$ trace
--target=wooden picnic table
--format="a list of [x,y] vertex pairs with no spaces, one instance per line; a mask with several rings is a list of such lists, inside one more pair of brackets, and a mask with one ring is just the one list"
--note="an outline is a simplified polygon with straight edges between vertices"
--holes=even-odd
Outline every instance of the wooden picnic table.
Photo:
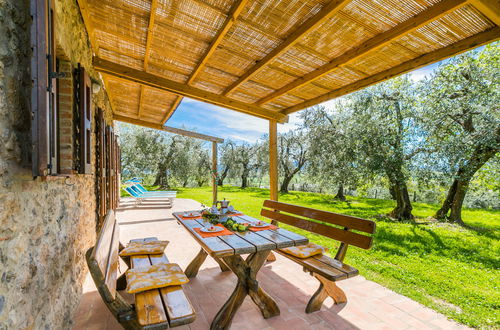
[[[220,264],[222,270],[230,270],[236,275],[238,280],[235,289],[229,298],[219,311],[212,322],[211,329],[228,329],[235,314],[248,294],[260,310],[264,318],[268,318],[279,315],[280,311],[275,301],[260,287],[256,277],[258,272],[265,262],[271,250],[293,246],[308,244],[308,238],[281,228],[256,231],[236,232],[232,235],[202,238],[194,229],[212,226],[209,222],[201,218],[185,220],[182,216],[183,212],[172,213],[178,221],[193,237],[200,244],[201,249],[197,256],[190,263],[185,272],[188,277],[195,277],[208,254]],[[255,223],[259,220],[246,215],[231,216],[237,223]],[[249,254],[245,259],[240,255]],[[200,211],[187,211],[191,213]]]

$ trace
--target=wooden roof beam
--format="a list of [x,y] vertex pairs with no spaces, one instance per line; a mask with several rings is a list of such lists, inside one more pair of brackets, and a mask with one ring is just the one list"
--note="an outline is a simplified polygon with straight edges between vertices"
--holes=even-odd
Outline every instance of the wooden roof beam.
[[440,18],[445,15],[468,3],[468,0],[444,0],[387,31],[379,34],[363,43],[359,46],[348,51],[326,64],[294,81],[261,99],[256,104],[260,106],[273,100],[295,89],[305,85],[323,76],[328,74],[334,70],[355,60],[371,52],[381,48],[401,37],[412,32],[425,25]]
[[123,79],[176,94],[230,109],[265,119],[271,119],[283,123],[288,120],[287,116],[280,113],[271,111],[261,107],[239,101],[220,95],[196,88],[149,73],[96,57],[94,57],[93,62],[95,70],[107,74]]
[[232,84],[224,91],[223,95],[227,95],[260,71],[267,65],[283,54],[292,47],[304,36],[315,29],[332,16],[343,8],[351,0],[333,0],[325,6],[315,15],[310,18],[289,35],[283,42],[263,58],[257,62],[254,66],[247,71],[236,81]]
[[122,115],[114,114],[113,119],[119,121],[141,126],[151,128],[168,132],[180,135],[191,137],[213,142],[219,143],[223,143],[224,139],[217,137],[203,134],[186,130],[154,123],[138,119],[130,118]]
[[[146,42],[146,46],[144,60],[144,71],[148,72],[149,59],[151,51],[151,47],[153,36],[154,23],[155,23],[156,10],[158,6],[158,0],[152,0],[150,8],[150,14],[147,33]],[[140,93],[138,109],[138,118],[140,119],[142,114],[144,91],[144,87],[142,84],[140,88]],[[171,111],[169,110],[167,113]]]
[[[248,0],[240,0],[234,4],[225,21],[212,42],[209,46],[207,50],[198,63],[191,74],[188,79],[187,84],[192,84],[196,77],[201,71],[207,62],[210,57],[215,51],[222,40],[234,23],[242,11]],[[182,100],[182,96],[178,96],[162,121],[162,125],[168,120],[175,111],[180,104]]]
[[498,26],[500,26],[500,0],[470,0],[471,4],[480,12],[485,16],[491,21]]
[[215,51],[229,30],[233,25],[238,17],[241,13],[248,0],[238,0],[232,7],[228,14],[226,19],[213,40],[208,47],[205,53],[197,64],[193,71],[188,79],[187,83],[190,84],[194,81],[197,75],[199,74],[210,57]]
[[496,27],[462,40],[456,43],[410,60],[390,69],[342,87],[320,96],[288,108],[281,112],[288,115],[301,110],[318,104],[356,91],[413,70],[442,60],[480,46],[500,39],[500,27]]

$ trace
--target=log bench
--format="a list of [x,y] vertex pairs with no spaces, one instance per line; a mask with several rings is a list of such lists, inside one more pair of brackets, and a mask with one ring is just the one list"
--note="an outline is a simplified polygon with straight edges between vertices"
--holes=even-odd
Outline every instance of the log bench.
[[[190,323],[195,320],[195,313],[191,304],[181,286],[173,286],[141,292],[134,295],[135,304],[130,304],[116,291],[126,289],[126,279],[123,273],[118,279],[119,257],[119,251],[123,248],[119,241],[119,226],[116,221],[114,211],[110,210],[106,217],[102,228],[97,237],[96,245],[87,251],[86,256],[89,269],[101,297],[118,322],[126,329],[164,329]],[[140,255],[122,259],[130,268],[170,262],[165,254],[159,255]],[[133,241],[152,240],[158,240],[152,237]]]
[[358,275],[358,270],[348,265],[343,263],[349,244],[368,250],[372,244],[373,237],[362,233],[373,234],[375,231],[375,222],[355,217],[288,204],[270,200],[266,200],[261,211],[261,215],[272,220],[273,224],[282,223],[339,241],[340,245],[334,258],[324,255],[318,255],[305,258],[299,258],[279,250],[277,252],[302,266],[304,270],[319,280],[320,285],[307,304],[306,313],[318,311],[327,297],[331,297],[336,304],[348,302],[345,293],[334,283]]

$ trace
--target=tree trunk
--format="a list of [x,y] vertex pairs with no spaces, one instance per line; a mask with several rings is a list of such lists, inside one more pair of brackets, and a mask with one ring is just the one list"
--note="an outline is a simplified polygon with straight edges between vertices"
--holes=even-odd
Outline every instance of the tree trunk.
[[227,176],[229,169],[229,168],[227,165],[224,169],[224,170],[220,176],[219,177],[217,181],[217,185],[222,187],[224,181]]
[[335,197],[333,198],[342,201],[346,201],[346,198],[344,194],[344,185],[341,183],[338,188],[338,191]]
[[153,185],[158,186],[160,186],[160,189],[164,189],[169,188],[167,176],[166,171],[166,167],[164,164],[160,163],[158,167],[158,171],[156,175],[155,181],[153,184]]
[[241,188],[247,188],[248,186],[248,179],[250,172],[251,169],[249,168],[244,167],[241,176]]
[[188,180],[185,180],[183,183],[183,188],[187,187],[188,183]]
[[[458,169],[457,173],[453,182],[448,192],[448,194],[441,207],[435,214],[435,218],[439,220],[447,220],[450,222],[459,224],[463,226],[465,225],[462,219],[461,212],[463,204],[470,182],[477,171],[500,150],[500,141],[497,145],[481,146],[476,147],[473,153],[466,163]],[[497,140],[500,140],[500,129],[497,132]]]
[[400,220],[406,220],[413,219],[411,202],[407,186],[404,175],[399,167],[394,167],[386,171],[389,178],[390,190],[394,192],[394,196],[396,201],[396,207],[391,211],[390,216],[393,218]]
[[289,176],[285,176],[281,184],[280,188],[280,192],[283,193],[287,193],[289,192],[288,189],[290,183],[293,178],[293,175],[287,175]]
[[406,183],[404,180],[403,180],[393,185],[394,190],[396,199],[396,207],[391,211],[390,216],[399,220],[404,220],[413,219],[414,217],[412,214],[412,207]]
[[390,195],[393,200],[396,200],[396,193],[395,188],[391,182],[389,186],[389,191]]

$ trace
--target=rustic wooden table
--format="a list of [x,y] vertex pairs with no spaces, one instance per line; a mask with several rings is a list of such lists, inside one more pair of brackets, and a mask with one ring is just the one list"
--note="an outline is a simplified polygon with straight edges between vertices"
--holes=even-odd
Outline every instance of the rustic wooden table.
[[[248,294],[259,308],[264,318],[268,318],[279,315],[280,311],[276,303],[259,285],[256,275],[265,262],[271,250],[287,247],[308,244],[308,239],[301,235],[279,228],[275,230],[264,230],[255,232],[249,231],[241,233],[237,232],[231,235],[203,238],[193,228],[211,227],[210,223],[202,218],[185,220],[181,217],[183,212],[172,213],[178,221],[194,238],[201,245],[201,250],[188,266],[185,272],[188,277],[195,277],[208,254],[220,264],[222,270],[231,270],[237,277],[238,281],[235,289],[227,301],[218,312],[211,325],[211,329],[228,329],[235,314]],[[231,216],[234,220],[240,223],[254,223],[259,220],[248,216]],[[246,260],[240,255],[248,254]]]

